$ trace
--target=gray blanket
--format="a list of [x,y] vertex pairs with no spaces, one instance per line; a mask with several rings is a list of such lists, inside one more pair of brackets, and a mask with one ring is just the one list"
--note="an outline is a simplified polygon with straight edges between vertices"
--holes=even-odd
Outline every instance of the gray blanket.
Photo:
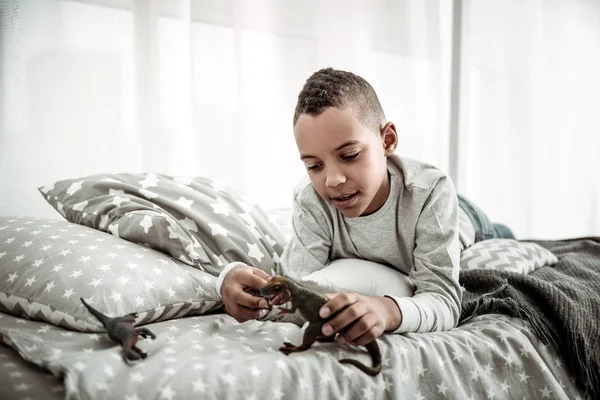
[[475,316],[487,313],[502,313],[512,316],[518,316],[530,322],[539,338],[553,347],[565,360],[566,367],[585,396],[595,400],[600,397],[600,237],[555,241],[537,241],[535,242],[555,253],[560,260],[557,264],[547,267],[543,267],[528,275],[502,271],[478,270],[465,271],[461,273],[460,280],[465,289],[462,308],[461,325]]

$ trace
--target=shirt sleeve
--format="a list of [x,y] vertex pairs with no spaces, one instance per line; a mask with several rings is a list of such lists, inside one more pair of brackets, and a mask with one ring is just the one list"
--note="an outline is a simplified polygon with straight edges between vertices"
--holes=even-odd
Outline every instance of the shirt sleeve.
[[277,268],[278,274],[297,280],[313,272],[321,269],[328,264],[330,259],[331,239],[327,222],[327,217],[317,199],[313,202],[309,200],[302,199],[300,195],[296,195],[294,201],[292,218],[293,236],[284,250]]
[[456,327],[459,318],[462,293],[459,283],[460,244],[458,230],[458,203],[454,186],[448,177],[439,179],[424,204],[416,226],[414,256],[414,266],[409,275],[415,286],[415,294],[411,297],[387,296],[395,300],[402,313],[401,325],[392,333],[445,331]]

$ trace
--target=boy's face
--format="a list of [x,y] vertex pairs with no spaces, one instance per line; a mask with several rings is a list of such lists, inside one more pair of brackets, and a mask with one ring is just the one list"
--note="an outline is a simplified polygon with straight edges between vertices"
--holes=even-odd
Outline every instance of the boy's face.
[[387,172],[387,157],[393,153],[397,144],[397,135],[393,124],[389,123],[377,134],[363,125],[355,117],[351,108],[341,109],[330,107],[317,116],[304,114],[299,117],[294,128],[295,139],[301,158],[305,165],[312,184],[319,195],[335,207],[346,217],[356,217],[370,214],[378,210],[385,202],[389,193],[389,184]]

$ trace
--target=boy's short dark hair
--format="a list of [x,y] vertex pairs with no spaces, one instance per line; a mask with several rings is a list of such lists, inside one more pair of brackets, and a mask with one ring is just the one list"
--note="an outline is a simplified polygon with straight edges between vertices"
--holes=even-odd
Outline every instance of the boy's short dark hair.
[[305,114],[318,117],[327,107],[343,108],[350,107],[354,110],[356,118],[366,127],[379,133],[381,124],[385,122],[385,116],[377,95],[371,85],[363,78],[350,72],[328,68],[324,68],[312,74],[307,80],[299,95],[294,115],[293,124],[295,125],[300,115]]

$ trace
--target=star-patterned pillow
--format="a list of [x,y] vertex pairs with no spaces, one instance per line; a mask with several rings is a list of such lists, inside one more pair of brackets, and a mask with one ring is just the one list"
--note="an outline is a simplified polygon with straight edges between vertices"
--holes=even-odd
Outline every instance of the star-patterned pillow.
[[178,261],[160,252],[78,224],[50,219],[0,217],[0,311],[18,316],[23,316],[79,331],[101,331],[101,325],[82,305],[80,298],[84,298],[99,310],[110,316],[122,315],[138,311],[138,323],[146,323],[180,317],[194,313],[202,314],[220,308],[221,302],[215,288],[215,277]]
[[170,255],[183,262],[201,268],[216,277],[229,262],[240,261],[271,273],[282,252],[285,240],[282,233],[261,208],[230,188],[225,188],[206,178],[173,177],[155,174],[124,174],[97,175],[55,182],[39,189],[49,203],[69,221],[104,231],[133,242],[143,244]]
[[530,273],[543,266],[550,265],[558,262],[557,257],[553,253],[546,249],[535,243],[523,242],[512,239],[506,239],[490,239],[478,242],[464,250],[461,254],[461,269],[465,270],[476,269],[485,269],[502,270],[526,274]]

